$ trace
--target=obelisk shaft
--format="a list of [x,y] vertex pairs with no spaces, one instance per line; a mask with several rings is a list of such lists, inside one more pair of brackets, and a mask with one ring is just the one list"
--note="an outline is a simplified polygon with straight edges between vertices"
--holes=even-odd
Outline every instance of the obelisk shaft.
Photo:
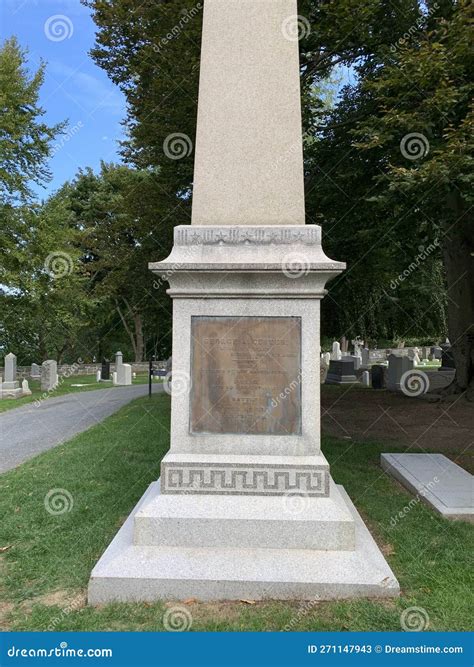
[[297,0],[204,0],[204,9],[192,218],[192,225],[281,225],[304,224],[304,191],[298,44],[289,27],[297,14]]

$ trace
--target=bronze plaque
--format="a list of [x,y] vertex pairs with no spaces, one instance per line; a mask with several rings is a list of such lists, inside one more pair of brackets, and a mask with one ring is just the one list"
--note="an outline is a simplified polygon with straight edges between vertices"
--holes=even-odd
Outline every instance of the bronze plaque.
[[191,433],[258,434],[292,435],[301,433],[301,317],[208,317],[194,316],[191,323],[192,345],[191,369],[192,381],[190,427]]

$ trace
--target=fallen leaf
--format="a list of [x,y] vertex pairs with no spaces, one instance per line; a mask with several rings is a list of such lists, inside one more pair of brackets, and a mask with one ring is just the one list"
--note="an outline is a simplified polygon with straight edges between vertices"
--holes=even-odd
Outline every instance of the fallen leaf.
[[240,602],[251,605],[257,604],[255,600],[241,599]]
[[0,547],[0,553],[3,553],[10,549],[13,545],[6,545],[8,546]]

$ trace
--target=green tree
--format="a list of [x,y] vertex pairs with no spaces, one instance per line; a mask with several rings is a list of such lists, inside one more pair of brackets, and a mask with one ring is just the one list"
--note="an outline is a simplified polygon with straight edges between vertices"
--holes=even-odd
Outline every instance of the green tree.
[[384,210],[397,206],[401,201],[415,232],[437,240],[441,248],[447,286],[448,304],[448,328],[456,364],[456,380],[449,391],[456,393],[467,391],[468,398],[474,399],[474,233],[472,214],[473,192],[473,143],[474,117],[472,105],[474,57],[471,38],[472,4],[463,0],[459,2],[429,3],[422,31],[415,31],[394,46],[383,67],[363,79],[362,91],[374,98],[376,111],[359,123],[355,134],[359,141],[358,145],[365,153],[382,150],[385,160],[380,178],[385,184],[377,199]]

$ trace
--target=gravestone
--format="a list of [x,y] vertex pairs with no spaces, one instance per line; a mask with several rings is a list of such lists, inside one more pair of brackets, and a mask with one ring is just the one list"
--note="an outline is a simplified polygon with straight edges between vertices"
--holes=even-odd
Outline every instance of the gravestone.
[[335,360],[336,361],[341,359],[342,357],[341,349],[340,344],[338,341],[334,341],[332,345],[332,350],[330,354],[330,356],[331,360]]
[[402,376],[414,368],[414,361],[406,356],[399,356],[395,354],[391,354],[388,359],[387,384],[387,389],[391,391],[401,391],[403,388],[400,384]]
[[348,355],[348,357],[347,358],[353,361],[355,370],[359,370],[361,367],[361,357],[358,355]]
[[442,347],[438,346],[433,346],[431,349],[431,355],[432,353],[434,359],[441,360],[442,358],[442,351],[443,353]]
[[376,364],[371,367],[371,384],[373,389],[379,390],[384,388],[385,384],[385,374],[386,370],[384,366]]
[[102,361],[101,370],[101,380],[110,380],[110,361],[109,361],[104,358]]
[[35,363],[31,363],[30,377],[36,379],[40,378],[41,374],[39,365]]
[[[173,299],[173,366],[172,370],[170,448],[161,463],[161,478],[148,491],[91,573],[88,602],[96,604],[118,600],[197,599],[310,599],[398,595],[399,587],[384,558],[343,489],[332,482],[328,462],[320,448],[320,304],[326,282],[346,267],[329,259],[322,250],[320,226],[305,225],[298,41],[288,38],[287,25],[298,22],[296,0],[205,0],[191,226],[175,226],[173,251],[168,259],[150,265],[151,270],[170,283],[168,293]],[[304,270],[295,275],[293,257],[304,257]],[[296,512],[292,502],[294,494],[304,501]]]
[[100,382],[101,380],[101,370],[97,370],[96,373],[96,382]]
[[55,389],[58,384],[57,363],[55,360],[47,360],[42,363],[41,369],[41,391],[51,391]]
[[455,362],[453,353],[451,345],[449,343],[445,343],[440,346],[442,352],[441,367],[437,370],[442,371],[449,371],[451,372],[455,370]]
[[123,356],[120,351],[115,354],[115,380],[114,384],[119,385],[132,385],[132,370],[130,364],[123,364]]
[[370,350],[367,348],[363,348],[361,351],[361,367],[364,368],[368,368],[370,364]]
[[2,384],[2,398],[11,398],[15,399],[22,397],[22,389],[16,378],[17,376],[17,357],[12,353],[8,353],[4,359],[4,370],[5,378]]
[[368,371],[363,371],[362,374],[361,378],[361,382],[364,386],[369,387],[370,385],[370,372]]
[[27,396],[32,394],[31,390],[30,390],[28,381],[27,379],[23,379],[22,384],[22,388],[21,386],[22,392],[22,396]]
[[430,506],[445,518],[453,520],[462,520],[474,523],[474,479],[472,475],[442,454],[428,453],[400,453],[381,454],[381,463],[382,469],[391,475],[410,491],[416,494],[416,498]]
[[331,356],[329,352],[327,352],[321,354],[321,363],[325,368],[329,368],[330,363],[331,359]]
[[351,357],[344,357],[337,361],[331,360],[325,383],[328,384],[350,384],[358,381],[355,374],[354,363],[354,359]]

